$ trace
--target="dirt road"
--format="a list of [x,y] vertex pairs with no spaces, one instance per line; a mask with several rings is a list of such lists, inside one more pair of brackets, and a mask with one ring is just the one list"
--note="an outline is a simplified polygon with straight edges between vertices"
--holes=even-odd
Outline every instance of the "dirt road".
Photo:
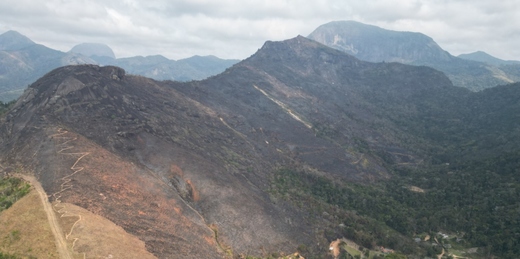
[[340,254],[340,250],[339,245],[341,244],[341,240],[340,239],[336,239],[338,240],[333,241],[329,246],[333,256],[335,257],[333,258],[338,258],[339,254]]
[[62,233],[61,227],[58,222],[55,214],[44,190],[41,185],[35,178],[31,176],[21,175],[16,175],[22,178],[30,183],[35,189],[38,193],[42,202],[43,207],[46,213],[48,221],[54,236],[57,249],[58,253],[62,259],[73,259],[73,257],[67,248],[67,244],[65,239]]

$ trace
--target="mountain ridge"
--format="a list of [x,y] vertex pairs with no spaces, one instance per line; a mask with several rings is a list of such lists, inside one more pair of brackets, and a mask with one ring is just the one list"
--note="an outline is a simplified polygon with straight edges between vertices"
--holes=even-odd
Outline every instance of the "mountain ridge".
[[[49,114],[48,109],[60,113],[53,120],[62,121],[58,125],[68,128],[68,134],[72,134],[70,138],[84,139],[80,149],[74,152],[84,152],[108,155],[107,151],[112,152],[117,151],[118,156],[126,158],[122,160],[111,156],[114,162],[108,163],[99,161],[97,164],[109,166],[114,173],[119,171],[122,166],[128,168],[130,175],[142,180],[142,184],[135,185],[129,178],[124,178],[126,185],[133,186],[135,192],[148,196],[140,186],[150,184],[158,190],[153,197],[160,206],[148,208],[144,205],[141,210],[151,212],[154,218],[167,212],[172,214],[174,224],[159,220],[153,224],[157,226],[144,232],[143,226],[150,229],[151,217],[134,215],[126,209],[105,207],[89,203],[88,199],[98,200],[99,192],[87,192],[88,185],[76,183],[75,191],[66,199],[62,198],[63,202],[72,202],[90,210],[100,211],[102,215],[121,225],[128,231],[146,241],[148,235],[147,248],[157,255],[175,254],[181,251],[190,251],[190,255],[183,253],[187,258],[220,258],[210,226],[214,224],[218,225],[219,236],[226,239],[217,241],[233,245],[237,251],[244,253],[256,246],[251,241],[252,236],[256,236],[257,241],[262,240],[264,247],[278,247],[283,252],[282,243],[273,243],[287,239],[286,234],[272,232],[271,228],[279,227],[287,224],[282,221],[269,223],[270,229],[263,225],[269,218],[275,216],[276,212],[268,202],[255,202],[250,205],[244,203],[242,208],[230,208],[228,202],[237,202],[237,198],[231,197],[242,197],[249,200],[265,199],[265,193],[255,199],[257,190],[246,190],[247,182],[240,183],[237,179],[233,180],[228,179],[226,185],[221,178],[226,178],[230,177],[220,161],[217,165],[203,153],[197,154],[190,150],[194,145],[182,140],[177,140],[178,144],[169,140],[168,135],[191,127],[193,134],[201,134],[213,124],[220,123],[218,119],[214,118],[207,121],[205,126],[197,124],[199,129],[195,129],[194,122],[200,123],[200,115],[209,120],[208,115],[196,111],[200,110],[190,102],[189,98],[183,98],[173,91],[163,87],[157,86],[150,80],[127,75],[120,68],[110,67],[79,66],[81,67],[67,67],[53,71],[47,78],[62,74],[64,84],[50,85],[44,84],[40,81],[36,82],[35,86],[41,83],[44,88],[27,92],[14,107],[14,114],[23,110],[25,115],[19,114],[15,117],[26,118],[13,124],[15,128],[26,129],[32,128],[26,124],[29,120],[38,125],[38,115],[33,117],[32,113]],[[77,108],[67,108],[66,100],[72,103],[82,103],[81,99],[75,101],[69,98],[85,98],[91,102],[97,99],[101,100],[105,99],[105,104],[100,103],[95,105],[93,110],[88,109],[88,105],[83,107],[89,111],[89,115],[81,120],[77,120]],[[159,121],[155,121],[154,117],[147,119],[151,114],[164,114],[164,102],[169,108],[166,116],[173,116],[172,110],[181,109],[179,114],[175,116],[179,119],[165,121],[172,133],[168,133],[161,125],[165,115]],[[221,213],[212,222],[204,223],[197,214],[190,206],[195,206],[195,202],[201,211],[208,210],[207,214],[212,215],[210,211],[226,209],[227,213]],[[99,181],[104,174],[92,164],[82,165],[89,171],[88,175],[77,175],[86,182]],[[40,181],[50,194],[59,191],[59,176],[53,180],[51,176],[40,175]],[[89,74],[94,73],[108,89],[89,90],[90,86],[81,82],[87,79],[92,82]],[[231,147],[222,151],[206,146],[205,150],[213,150],[215,155],[229,156],[226,152],[235,153]],[[239,237],[234,237],[236,229],[231,232],[224,227],[230,224],[240,224],[240,230]],[[56,128],[47,128],[48,133],[42,132],[44,140],[61,132]],[[138,91],[143,88],[143,92],[138,95],[140,99],[133,95],[126,97],[117,91]],[[100,191],[109,197],[115,195],[106,184],[99,183],[100,188],[108,188]],[[214,133],[219,135],[224,134],[221,139],[228,135],[236,135],[232,131],[221,126],[222,133]],[[103,121],[106,127],[93,128],[91,124],[92,120]],[[246,217],[235,218],[240,210],[240,215],[250,215],[260,221],[247,223],[250,219]],[[264,205],[274,215],[268,217],[258,210]],[[188,239],[190,242],[180,242],[173,247],[168,243],[173,239]],[[81,135],[91,139],[103,148],[94,148]],[[124,211],[132,216],[132,221],[125,221],[125,217],[117,216]],[[53,100],[53,91],[62,96],[70,96],[66,99],[58,98]],[[185,125],[176,130],[174,121],[183,121]],[[142,206],[134,200],[134,205],[128,208],[134,211]],[[135,198],[122,196],[118,198],[128,202]],[[70,72],[79,72],[73,78],[67,77]],[[155,176],[159,180],[147,179],[149,173]],[[123,114],[115,112],[114,108],[126,110]],[[213,171],[219,171],[221,175],[216,180]],[[91,155],[83,159],[102,159]],[[169,196],[170,204],[165,203],[165,195]],[[146,145],[153,145],[155,149],[147,150]],[[131,86],[126,80],[133,81],[138,84]],[[158,148],[163,151],[162,155],[153,150]],[[234,183],[233,190],[230,185],[223,190],[218,189]],[[173,204],[182,212],[174,212]],[[81,75],[86,68],[92,72]],[[141,222],[142,227],[136,227],[135,222]],[[117,82],[121,82],[126,86],[122,89]],[[150,93],[159,90],[151,99]],[[213,181],[220,183],[218,187],[214,186]],[[147,87],[142,87],[142,82],[146,82]],[[129,161],[139,166],[130,166]],[[173,237],[171,227],[176,230]],[[191,139],[197,143],[203,140]],[[236,196],[232,194],[237,192],[242,194]],[[88,133],[95,129],[96,134]],[[117,178],[109,181],[114,184]],[[57,159],[50,156],[49,161]],[[53,167],[48,163],[45,168]],[[256,226],[263,221],[262,227]],[[217,198],[223,201],[215,203]],[[146,233],[155,233],[153,237]],[[253,226],[256,231],[249,231]],[[121,206],[116,203],[110,206]],[[72,133],[72,129],[80,134]],[[63,174],[68,172],[57,170]],[[169,157],[175,157],[174,162]],[[208,200],[212,195],[216,197]],[[79,91],[85,94],[78,95]],[[186,161],[199,161],[189,163]],[[125,159],[130,156],[130,161]],[[176,138],[183,136],[179,134]],[[21,144],[18,146],[29,146]],[[199,201],[197,194],[201,197]],[[193,224],[198,225],[197,229]],[[36,106],[26,106],[32,104]],[[295,247],[294,242],[291,247]]]
[[[381,245],[409,254],[433,256],[440,253],[430,244],[417,244],[412,238],[415,234],[442,231],[465,232],[468,245],[481,244],[483,234],[492,245],[488,252],[500,253],[501,242],[514,236],[514,229],[507,216],[517,204],[515,187],[503,185],[516,182],[510,173],[490,174],[471,168],[485,161],[491,167],[495,161],[510,161],[518,147],[518,120],[514,120],[519,107],[514,101],[520,93],[519,83],[498,87],[476,93],[453,85],[446,75],[432,68],[395,63],[375,63],[367,62],[303,37],[299,37],[279,42],[266,42],[258,52],[221,73],[205,80],[182,83],[169,81],[161,82],[129,74],[117,67],[88,65],[69,66],[56,69],[34,83],[2,119],[0,130],[0,160],[2,164],[23,164],[33,171],[51,198],[74,204],[107,218],[144,242],[148,251],[161,258],[168,258],[175,254],[188,258],[224,258],[228,255],[266,257],[276,253],[290,254],[297,250],[305,256],[327,254],[329,242],[341,237],[349,238],[370,249]],[[499,201],[502,207],[498,214],[472,213],[487,208],[480,198],[472,201],[470,193]],[[471,227],[488,220],[497,222],[496,232]],[[488,182],[493,190],[511,192],[510,199],[500,199],[505,193],[490,191],[481,180]],[[424,193],[412,192],[410,185],[422,189]],[[64,179],[73,187],[62,189]],[[493,124],[480,126],[492,118]],[[78,174],[72,168],[84,168]],[[510,226],[511,232],[501,231]]]
[[[353,150],[346,158],[342,148],[324,138],[316,137],[317,132],[294,118],[294,114],[311,123],[320,116],[310,116],[312,110],[302,110],[283,97],[281,90],[290,96],[299,95],[312,102],[303,92],[290,90],[295,86],[284,79],[276,80],[277,75],[263,79],[271,67],[263,61],[274,58],[304,60],[325,51],[323,58],[340,64],[347,60],[350,65],[376,66],[356,59],[299,36],[298,38],[280,43],[267,42],[258,53],[224,73],[203,81],[182,84],[174,82],[157,82],[129,75],[119,68],[87,65],[58,68],[33,84],[17,102],[4,123],[2,144],[9,161],[21,161],[25,164],[40,165],[37,176],[48,193],[60,192],[60,178],[67,176],[70,165],[78,158],[58,159],[61,155],[52,150],[60,150],[63,141],[52,136],[66,135],[78,143],[70,153],[90,153],[81,160],[85,172],[74,177],[74,190],[69,191],[61,200],[99,213],[145,241],[147,248],[159,257],[178,251],[192,251],[194,257],[212,257],[219,254],[218,249],[204,242],[196,241],[197,246],[181,243],[174,247],[164,248],[167,240],[175,237],[166,229],[152,229],[148,231],[129,223],[124,215],[128,212],[136,222],[149,228],[149,219],[132,213],[117,203],[105,204],[88,200],[100,201],[100,193],[132,204],[131,208],[155,213],[156,207],[149,208],[135,199],[106,185],[116,183],[103,173],[105,166],[109,166],[114,176],[120,175],[118,168],[128,168],[128,173],[143,183],[136,185],[126,177],[120,179],[140,193],[143,185],[160,185],[154,198],[160,201],[165,194],[174,198],[176,204],[185,203],[197,209],[207,223],[202,223],[189,207],[180,206],[186,215],[175,216],[178,220],[201,226],[193,231],[190,240],[204,240],[211,236],[206,227],[215,224],[218,228],[219,242],[228,245],[237,253],[262,255],[255,243],[271,251],[294,252],[299,243],[307,244],[314,253],[326,251],[329,247],[311,245],[310,240],[324,240],[320,234],[317,238],[306,226],[308,212],[301,212],[285,201],[268,194],[271,173],[279,166],[286,166],[299,162],[330,173],[339,179],[363,180],[388,176],[377,157]],[[23,157],[21,150],[30,150],[38,155],[32,158]],[[146,171],[167,182],[146,179]],[[333,81],[322,81],[311,75],[313,81],[331,86]],[[350,165],[362,157],[367,165]],[[97,182],[96,191],[88,191],[91,182]],[[324,125],[336,117],[327,114]],[[174,228],[181,233],[188,230],[179,225]],[[100,155],[112,158],[110,163],[103,161]],[[300,74],[313,67],[299,67]],[[285,48],[294,49],[293,54],[288,55]],[[424,70],[443,76],[430,68]],[[352,129],[357,134],[362,134],[361,129]],[[120,158],[114,158],[109,152],[113,152]],[[406,67],[415,71],[423,68]],[[43,172],[57,172],[48,175]],[[342,57],[334,60],[338,54]]]
[[331,47],[342,50],[363,60],[374,62],[397,62],[414,65],[424,65],[432,67],[445,73],[455,85],[464,87],[476,91],[502,84],[520,81],[520,68],[516,67],[503,68],[490,64],[455,57],[445,51],[429,37],[421,33],[417,33],[387,30],[374,26],[352,21],[337,21],[318,26],[308,37]]
[[504,60],[494,57],[487,53],[482,51],[476,51],[476,52],[465,54],[461,54],[457,56],[457,57],[470,60],[487,63],[497,66],[503,65],[507,65],[520,64],[520,61],[512,60]]
[[31,40],[25,36],[15,31],[11,30],[8,31],[2,34],[0,34],[0,50],[15,50],[27,47],[36,44]]
[[94,43],[82,43],[77,45],[76,45],[68,52],[72,52],[84,55],[84,56],[91,57],[95,56],[102,57],[106,57],[114,59],[116,58],[114,53],[112,49],[107,45],[106,44]]
[[[113,51],[107,45],[86,45],[87,49],[82,50],[86,55],[80,54],[81,50],[70,51],[66,53],[43,46],[35,43],[25,36],[15,31],[10,31],[0,35],[0,101],[8,102],[19,97],[26,87],[55,68],[66,65],[84,64],[117,65],[123,67],[130,73],[146,76],[159,80],[178,80],[182,81],[199,80],[221,72],[239,60],[224,60],[210,56],[201,58],[197,57],[176,61],[163,58],[158,61],[156,56],[144,57],[136,57],[120,59],[114,59]],[[98,54],[100,46],[105,50]]]
[[[308,36],[310,38],[334,48],[342,50],[363,60],[374,62],[393,62],[408,63],[429,61],[433,60],[437,62],[442,61],[450,61],[451,55],[442,49],[429,37],[421,33],[415,32],[406,32],[386,30],[376,26],[361,23],[353,21],[335,21],[320,26]],[[329,33],[337,33],[331,39]],[[378,48],[384,49],[385,51],[378,51]],[[412,48],[413,52],[405,51]]]

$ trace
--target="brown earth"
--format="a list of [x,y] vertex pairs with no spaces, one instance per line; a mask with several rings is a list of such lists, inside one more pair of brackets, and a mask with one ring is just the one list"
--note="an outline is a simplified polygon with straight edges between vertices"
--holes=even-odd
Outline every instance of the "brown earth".
[[332,242],[331,242],[329,246],[331,250],[332,254],[335,257],[333,258],[338,258],[338,257],[340,253],[340,247],[339,247],[343,240],[337,239]]
[[156,257],[147,251],[145,247],[145,243],[134,236],[127,233],[124,229],[103,217],[92,213],[80,207],[67,203],[61,203],[59,206],[60,222],[71,218],[74,222],[70,228],[67,228],[68,233],[65,233],[68,244],[72,243],[72,248],[75,253],[80,255],[80,258],[137,258],[150,259]]
[[[24,257],[49,258],[157,258],[146,250],[144,242],[129,234],[120,227],[107,219],[72,204],[64,203],[57,203],[52,206],[47,200],[47,195],[43,193],[41,187],[35,179],[29,176],[22,177],[29,181],[33,187],[30,193],[0,215],[0,234],[2,238],[0,244],[0,251],[9,253]],[[57,244],[61,244],[61,252],[60,254]]]
[[51,205],[48,200],[48,196],[47,195],[38,181],[34,177],[27,175],[21,176],[32,185],[34,189],[38,194],[41,201],[41,205],[43,208],[47,217],[48,223],[50,227],[53,234],[57,250],[60,258],[65,259],[72,259],[73,257],[71,250],[68,247],[64,233],[58,221],[55,213]]
[[[61,212],[67,212],[63,215],[69,215],[66,203],[78,204],[89,211],[102,216],[115,219],[129,232],[140,237],[145,240],[154,239],[147,243],[148,249],[153,249],[157,244],[168,243],[170,239],[179,240],[163,248],[165,252],[190,257],[190,247],[196,244],[200,245],[198,252],[192,251],[194,256],[201,252],[208,247],[218,254],[213,240],[212,242],[213,233],[204,223],[198,214],[193,212],[191,208],[183,203],[179,204],[174,200],[160,192],[170,187],[150,172],[144,171],[127,162],[76,134],[57,129],[58,135],[53,134],[49,136],[56,142],[58,151],[57,155],[69,161],[72,165],[61,179],[62,184],[59,190],[53,194],[57,201],[62,203],[54,206]],[[87,244],[81,246],[81,251],[91,249]],[[183,236],[172,235],[170,230],[176,230],[172,233],[183,233]],[[93,229],[99,229],[103,226],[93,225]],[[77,244],[85,244],[80,237]],[[202,240],[197,241],[198,235],[203,236]],[[118,251],[125,251],[120,247]]]

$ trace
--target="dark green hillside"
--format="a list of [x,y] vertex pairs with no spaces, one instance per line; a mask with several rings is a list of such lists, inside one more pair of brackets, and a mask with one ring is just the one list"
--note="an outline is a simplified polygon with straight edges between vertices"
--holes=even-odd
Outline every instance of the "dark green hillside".
[[[498,255],[502,258],[512,258],[520,256],[520,135],[520,121],[518,117],[520,113],[520,84],[512,84],[489,89],[482,92],[461,95],[460,99],[454,99],[442,106],[446,102],[423,99],[423,106],[418,106],[419,114],[413,117],[399,116],[392,117],[388,111],[389,118],[406,129],[409,134],[424,140],[420,145],[429,152],[429,160],[413,167],[401,165],[390,159],[385,160],[387,167],[393,176],[391,180],[368,184],[349,183],[307,173],[297,167],[276,171],[272,183],[273,193],[302,206],[308,206],[318,214],[329,213],[333,225],[344,224],[344,228],[331,227],[330,238],[345,236],[370,249],[376,244],[388,246],[406,253],[418,253],[435,254],[431,247],[421,246],[403,240],[422,233],[448,232],[461,240],[457,244],[464,247],[481,247],[481,252]],[[397,104],[386,103],[386,112]],[[383,226],[387,226],[403,235],[397,235]],[[419,187],[415,191],[412,186]]]

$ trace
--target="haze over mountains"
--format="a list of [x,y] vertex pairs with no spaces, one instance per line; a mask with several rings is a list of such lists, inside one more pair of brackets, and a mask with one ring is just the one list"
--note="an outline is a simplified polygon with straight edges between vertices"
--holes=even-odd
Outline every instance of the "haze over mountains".
[[341,50],[362,60],[373,62],[397,62],[415,65],[426,65],[444,72],[456,86],[461,86],[476,91],[502,84],[520,81],[520,64],[513,62],[504,67],[505,63],[487,62],[491,59],[482,59],[454,57],[436,44],[434,40],[424,34],[411,32],[392,31],[353,21],[338,21],[324,24],[311,33],[308,37],[333,48]]
[[105,44],[93,43],[82,43],[73,47],[69,52],[71,52],[81,54],[88,57],[104,57],[108,58],[115,59],[116,57],[113,51],[110,47]]
[[21,95],[21,94],[26,87],[51,70],[60,66],[89,63],[94,63],[94,61],[86,57],[73,53],[65,53],[51,49],[39,44],[35,43],[26,37],[14,31],[8,31],[0,36],[0,100],[6,102],[14,99]]
[[[520,80],[520,61],[504,61],[480,52],[455,57],[442,49],[429,37],[420,33],[390,31],[373,26],[351,21],[340,21],[322,25],[309,35],[309,38],[343,51],[360,59],[372,62],[398,62],[415,65],[426,65],[444,72],[456,86],[461,86],[476,91],[502,84],[515,82]],[[110,47],[103,44],[91,43],[83,43],[73,47],[68,53],[53,50],[41,45],[36,44],[26,37],[14,31],[10,31],[0,35],[0,60],[2,67],[0,74],[0,101],[7,102],[19,96],[25,87],[52,69],[63,65],[84,64],[112,65],[124,68],[128,73],[140,75],[159,80],[189,81],[203,79],[222,72],[234,64],[239,60],[226,60],[211,56],[196,56],[176,61],[168,59],[160,55],[142,57],[116,58]]]
[[128,73],[144,76],[158,80],[188,81],[204,79],[208,77],[222,72],[227,68],[238,62],[240,60],[227,60],[218,58],[214,56],[195,56],[177,61],[168,59],[161,55],[157,55],[144,57],[140,56],[116,59],[111,49],[107,46],[102,44],[89,43],[85,43],[73,47],[70,52],[75,52],[91,58],[96,61],[98,65],[111,65],[121,67]]
[[506,65],[516,65],[520,64],[520,61],[508,60],[502,60],[494,57],[482,51],[479,51],[471,53],[458,55],[459,58],[476,61],[486,63],[497,66]]
[[[284,41],[268,41],[252,56],[205,80],[185,82],[159,81],[131,74],[115,66],[80,65],[57,68],[31,84],[10,110],[0,118],[0,168],[35,175],[58,214],[74,218],[59,217],[65,233],[73,233],[76,240],[64,238],[70,253],[82,257],[108,257],[118,246],[87,235],[86,225],[75,206],[99,218],[88,223],[121,226],[121,236],[142,242],[145,250],[159,258],[215,258],[276,257],[297,252],[307,258],[330,258],[329,243],[339,238],[345,238],[374,252],[381,246],[406,254],[411,258],[437,257],[440,253],[480,257],[517,258],[520,254],[520,215],[518,211],[520,204],[520,119],[520,83],[491,87],[478,92],[454,85],[446,74],[426,66],[416,66],[393,62],[368,62],[300,35]],[[430,45],[440,58],[453,59],[435,45]],[[139,253],[127,250],[121,253],[128,258],[139,258]],[[111,59],[96,52],[90,54],[90,59]],[[24,244],[24,251],[8,250],[16,254],[26,254],[31,244]],[[14,229],[0,230],[0,235],[8,236]],[[439,232],[448,233],[449,238],[443,239]]]
[[8,102],[18,97],[27,86],[43,75],[55,68],[66,65],[84,64],[115,65],[123,68],[129,73],[145,76],[158,80],[167,80],[186,81],[203,79],[222,72],[231,65],[235,64],[239,60],[226,60],[211,56],[197,56],[176,61],[168,59],[162,56],[135,57],[116,59],[112,50],[104,44],[88,43],[79,44],[66,53],[48,48],[35,43],[26,37],[13,30],[0,35],[0,101]]

